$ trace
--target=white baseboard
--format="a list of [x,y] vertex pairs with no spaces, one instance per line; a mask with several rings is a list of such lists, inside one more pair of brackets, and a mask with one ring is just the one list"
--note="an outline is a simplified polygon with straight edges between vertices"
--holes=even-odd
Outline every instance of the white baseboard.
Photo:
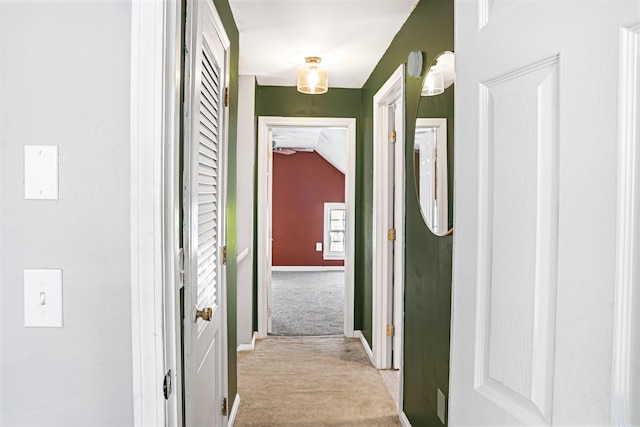
[[237,352],[246,351],[253,351],[255,348],[255,344],[257,337],[257,332],[254,331],[252,338],[252,340],[250,344],[240,344],[237,349]]
[[300,272],[306,272],[327,271],[344,271],[344,266],[272,266],[271,271]]
[[411,425],[404,411],[402,411],[399,416],[400,422],[403,427],[411,427]]
[[240,402],[240,398],[239,394],[236,394],[234,401],[234,403],[229,416],[228,423],[228,427],[233,427],[236,418],[238,413]]
[[355,338],[359,338],[371,362],[375,366],[373,359],[373,355],[372,350],[364,336],[360,330],[356,330],[358,331],[354,331],[354,336]]

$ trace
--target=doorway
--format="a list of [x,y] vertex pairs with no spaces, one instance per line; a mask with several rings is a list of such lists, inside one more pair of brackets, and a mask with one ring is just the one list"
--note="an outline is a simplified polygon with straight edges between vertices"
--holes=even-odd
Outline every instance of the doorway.
[[271,297],[267,305],[272,318],[267,332],[272,335],[305,336],[344,335],[344,263],[346,244],[345,180],[346,176],[346,128],[318,127],[272,127],[272,137],[271,234],[272,268]]
[[353,243],[354,239],[355,191],[355,118],[302,118],[280,117],[260,117],[258,123],[258,154],[258,182],[257,186],[258,204],[257,254],[258,266],[257,276],[258,288],[258,338],[265,338],[273,327],[271,314],[272,290],[272,264],[273,260],[272,243],[273,232],[272,223],[273,214],[272,209],[273,201],[272,197],[274,148],[273,143],[273,133],[275,129],[292,128],[302,129],[323,128],[343,129],[346,134],[346,150],[344,196],[345,220],[344,283],[344,305],[343,334],[348,337],[354,337],[354,293],[353,266],[354,252]]

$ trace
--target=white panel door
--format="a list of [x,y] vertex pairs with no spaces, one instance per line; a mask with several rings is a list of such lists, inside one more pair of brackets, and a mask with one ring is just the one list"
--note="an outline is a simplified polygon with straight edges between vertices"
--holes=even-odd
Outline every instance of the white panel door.
[[187,54],[185,109],[185,153],[184,198],[185,282],[184,337],[185,390],[185,417],[187,426],[221,426],[226,424],[223,406],[226,390],[226,303],[223,260],[225,236],[226,140],[226,113],[224,103],[226,80],[228,42],[211,1],[196,1],[190,4],[187,19],[191,25],[187,40],[190,45]]
[[[454,273],[449,416],[450,425],[587,425],[610,424],[617,416],[611,401],[619,382],[612,375],[618,350],[617,293],[633,284],[620,282],[618,264],[628,253],[619,243],[625,233],[618,230],[619,219],[626,214],[620,209],[621,149],[637,145],[637,86],[629,93],[629,82],[637,82],[639,1],[456,0],[456,96]],[[621,133],[622,123],[634,131]],[[635,40],[628,49],[626,40]]]

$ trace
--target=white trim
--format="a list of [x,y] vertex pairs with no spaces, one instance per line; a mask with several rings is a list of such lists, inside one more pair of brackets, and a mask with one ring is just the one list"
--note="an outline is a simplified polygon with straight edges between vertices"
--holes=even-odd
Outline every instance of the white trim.
[[345,271],[345,266],[272,266],[272,271],[291,272],[311,272],[334,271]]
[[347,209],[347,249],[345,261],[345,288],[344,333],[346,337],[354,337],[354,273],[355,219],[356,139],[356,118],[320,118],[298,117],[282,117],[260,116],[258,120],[258,129],[257,166],[258,174],[257,203],[257,241],[256,254],[258,262],[257,272],[258,300],[258,338],[265,338],[267,334],[268,322],[267,307],[268,299],[267,286],[272,267],[267,262],[267,257],[270,246],[268,235],[271,208],[267,203],[267,164],[271,154],[271,144],[268,137],[270,128],[291,126],[300,127],[308,126],[313,127],[342,127],[347,129],[347,172],[345,176],[345,202]]
[[401,413],[400,411],[399,418],[400,422],[403,427],[411,427],[411,425],[404,411],[402,411]]
[[640,222],[637,217],[640,213],[640,186],[638,182],[640,175],[640,133],[638,129],[638,115],[640,99],[638,80],[640,73],[638,63],[640,52],[640,24],[634,27],[621,29],[620,76],[619,97],[620,101],[619,128],[617,215],[617,231],[614,326],[613,370],[612,374],[611,413],[612,426],[631,425],[634,400],[632,388],[633,363],[639,363],[633,353],[633,337],[640,329],[634,321],[638,307],[634,307],[634,300],[638,300],[637,294],[640,290],[640,265],[638,259],[640,248]]
[[353,334],[353,338],[359,339],[368,357],[372,364],[373,364],[373,353],[371,347],[370,347],[368,342],[360,330],[356,330]]
[[234,403],[229,415],[227,427],[233,427],[234,424],[239,410],[240,402],[240,396],[241,395],[237,394],[235,396]]
[[246,248],[240,252],[237,256],[237,264],[239,264],[244,258],[248,256],[249,252],[249,248]]
[[[386,324],[394,323],[397,337],[394,347],[397,353],[397,360],[402,361],[401,333],[403,329],[404,261],[404,198],[405,176],[404,154],[405,98],[404,64],[401,64],[374,96],[374,121],[373,186],[372,286],[373,291],[372,306],[372,345],[374,358],[373,363],[377,369],[390,369],[393,363],[391,338],[386,335]],[[390,149],[386,131],[389,119],[388,106],[396,104],[395,117],[396,143],[390,148],[394,150],[394,175],[396,196],[394,201],[389,193],[390,175],[388,157],[384,151]],[[396,234],[395,249],[392,256],[387,237],[387,232],[391,224],[389,209],[393,203]],[[391,293],[389,262],[394,262],[394,294]],[[392,308],[392,300],[397,302]]]
[[240,344],[237,349],[237,352],[248,351],[254,351],[255,347],[255,343],[257,338],[257,332],[254,331],[252,338],[252,340],[250,344]]
[[179,425],[179,392],[173,393],[168,401],[164,399],[162,384],[165,372],[170,368],[175,375],[172,380],[178,382],[177,364],[176,321],[171,292],[164,293],[173,287],[174,255],[171,247],[170,206],[172,185],[175,171],[170,169],[177,125],[179,82],[176,81],[176,70],[179,66],[180,2],[150,2],[143,0],[133,0],[131,24],[131,58],[130,151],[131,267],[132,364],[134,420],[134,426],[161,425]]

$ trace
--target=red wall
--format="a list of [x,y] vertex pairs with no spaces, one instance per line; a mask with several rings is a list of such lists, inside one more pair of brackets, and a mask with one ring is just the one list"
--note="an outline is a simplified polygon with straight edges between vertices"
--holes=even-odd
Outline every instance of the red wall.
[[344,260],[323,260],[323,252],[316,252],[315,247],[316,242],[323,242],[324,202],[344,202],[345,176],[316,152],[298,152],[291,155],[273,153],[273,194],[272,207],[273,255],[272,266],[344,266]]

